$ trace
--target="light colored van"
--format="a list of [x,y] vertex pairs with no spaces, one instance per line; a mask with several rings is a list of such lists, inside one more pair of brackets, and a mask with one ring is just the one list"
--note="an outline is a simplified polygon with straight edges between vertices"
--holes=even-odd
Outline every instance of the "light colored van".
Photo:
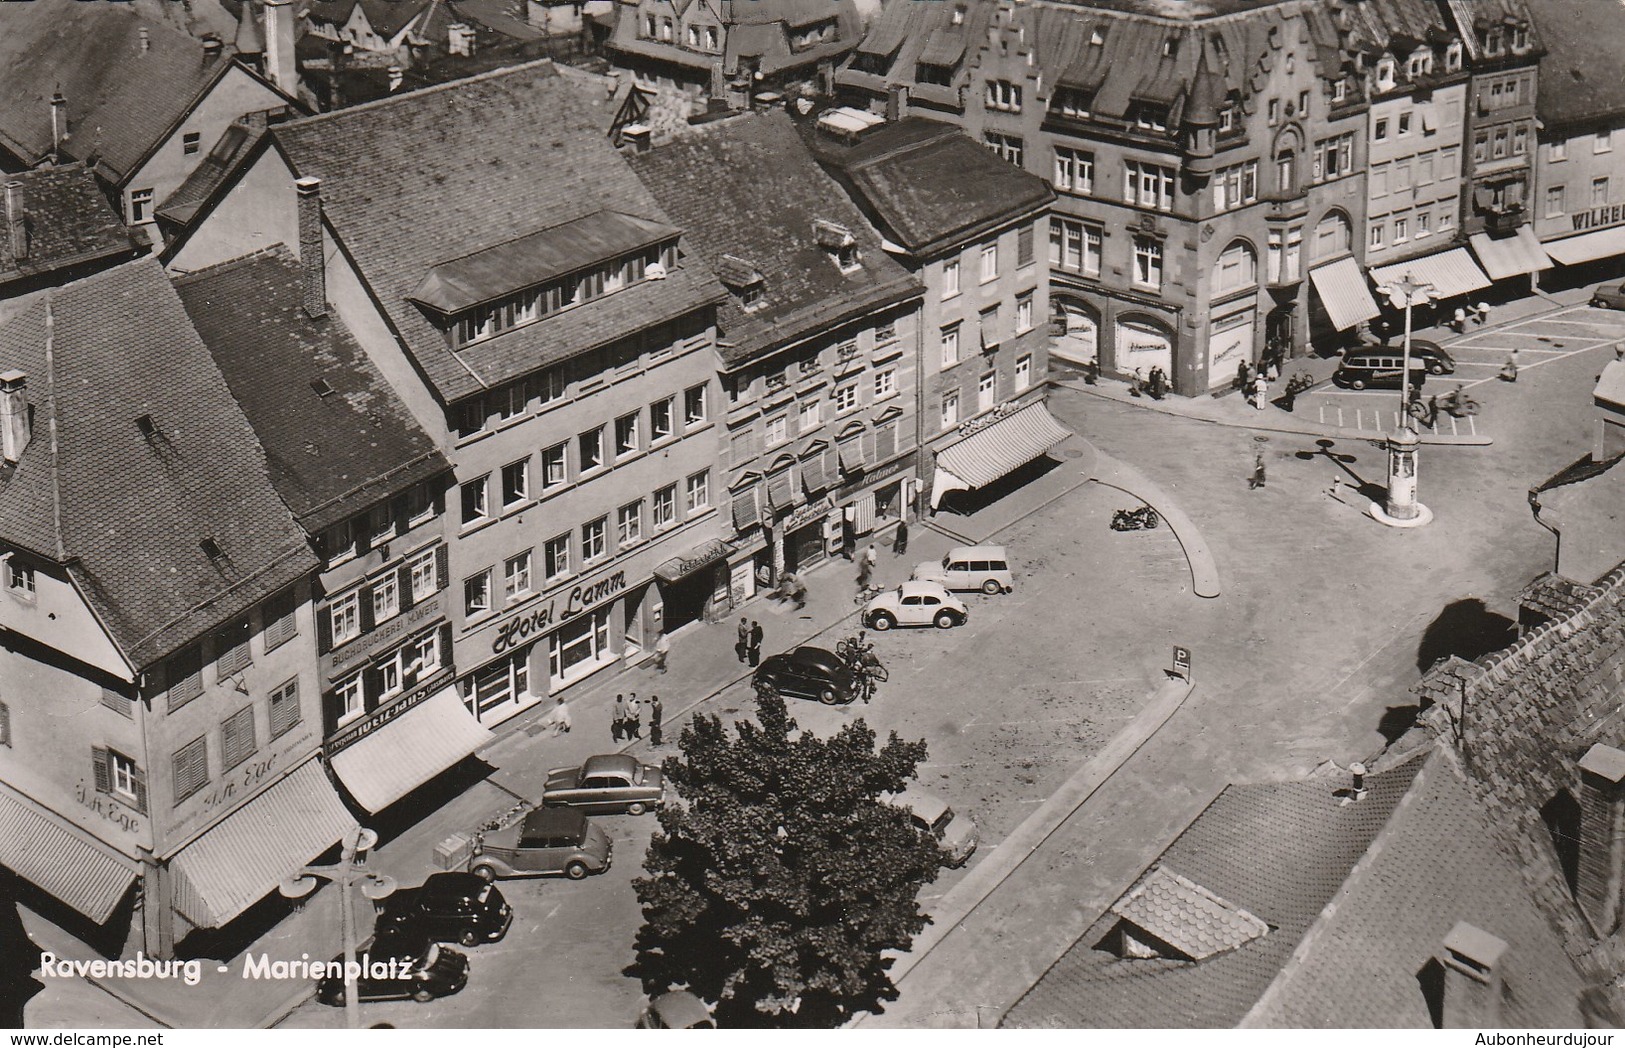
[[949,865],[956,868],[964,865],[975,851],[979,842],[978,827],[969,817],[958,815],[940,798],[911,785],[900,793],[882,795],[882,800],[896,807],[907,809],[917,826],[935,835],[949,857]]
[[1005,547],[988,545],[959,547],[949,550],[939,562],[926,562],[917,566],[910,577],[914,580],[937,582],[948,590],[979,590],[988,594],[1007,593],[1013,591],[1013,577]]

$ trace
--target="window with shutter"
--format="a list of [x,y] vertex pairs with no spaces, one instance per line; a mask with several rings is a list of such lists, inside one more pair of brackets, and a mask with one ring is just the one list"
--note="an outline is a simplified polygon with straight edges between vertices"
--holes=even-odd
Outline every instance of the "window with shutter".
[[240,764],[253,754],[257,748],[253,712],[253,707],[249,706],[242,709],[222,723],[222,760],[223,768],[228,770]]
[[1017,266],[1026,266],[1031,264],[1035,261],[1034,228],[1029,225],[1019,228],[1017,234]]
[[437,589],[445,589],[449,583],[449,555],[447,546],[443,545],[436,548],[435,560],[437,583]]
[[101,694],[101,704],[128,718],[133,717],[133,704],[127,697],[112,689],[103,688]]
[[4,703],[0,701],[0,746],[12,747],[11,729],[9,715],[9,707]]
[[202,693],[201,651],[194,645],[170,659],[166,667],[169,683],[167,709],[171,714]]
[[180,803],[200,790],[208,781],[206,738],[201,736],[177,750],[174,755],[174,783],[176,804]]
[[409,611],[415,604],[411,572],[408,566],[402,564],[395,571],[394,583],[398,597],[400,612]]
[[270,738],[275,739],[286,733],[300,722],[301,716],[298,692],[297,679],[286,682],[271,692],[269,706]]
[[109,752],[103,748],[93,747],[92,751],[93,761],[93,779],[95,788],[98,793],[109,793],[111,789],[111,774]]
[[296,635],[295,602],[294,592],[290,589],[268,601],[263,608],[265,647],[267,651],[279,646]]
[[233,624],[217,632],[215,640],[217,668],[219,676],[224,677],[241,671],[250,664],[249,636],[250,630],[248,621],[244,621]]

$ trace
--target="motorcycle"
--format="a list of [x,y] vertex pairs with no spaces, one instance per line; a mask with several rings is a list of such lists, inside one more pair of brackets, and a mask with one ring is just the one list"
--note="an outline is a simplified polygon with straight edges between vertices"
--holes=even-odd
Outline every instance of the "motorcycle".
[[1115,531],[1131,531],[1157,528],[1160,524],[1160,517],[1152,507],[1146,506],[1132,510],[1116,510],[1110,524],[1111,529]]

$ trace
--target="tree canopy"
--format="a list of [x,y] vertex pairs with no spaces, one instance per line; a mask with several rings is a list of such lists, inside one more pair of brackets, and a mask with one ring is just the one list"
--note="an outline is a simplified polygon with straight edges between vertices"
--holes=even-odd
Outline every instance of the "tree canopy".
[[928,920],[916,903],[921,887],[934,880],[945,858],[933,834],[919,827],[905,810],[880,801],[881,794],[903,790],[927,752],[924,741],[904,742],[895,733],[877,750],[875,732],[860,718],[826,739],[800,732],[780,697],[763,697],[756,723],[741,720],[730,733],[716,716],[695,717],[679,738],[680,756],[667,758],[663,770],[683,803],[666,805],[644,862],[648,875],[634,882],[646,921],[638,934],[636,970],[651,995],[679,985],[716,1004],[717,1019],[724,1026],[833,1026],[896,997],[882,952],[907,949]]

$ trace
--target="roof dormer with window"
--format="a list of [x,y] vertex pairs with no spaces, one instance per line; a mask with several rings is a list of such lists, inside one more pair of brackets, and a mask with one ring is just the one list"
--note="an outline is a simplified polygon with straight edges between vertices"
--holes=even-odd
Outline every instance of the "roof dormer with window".
[[814,233],[817,244],[826,251],[842,273],[853,273],[862,269],[862,261],[852,232],[845,226],[818,218],[814,223]]

